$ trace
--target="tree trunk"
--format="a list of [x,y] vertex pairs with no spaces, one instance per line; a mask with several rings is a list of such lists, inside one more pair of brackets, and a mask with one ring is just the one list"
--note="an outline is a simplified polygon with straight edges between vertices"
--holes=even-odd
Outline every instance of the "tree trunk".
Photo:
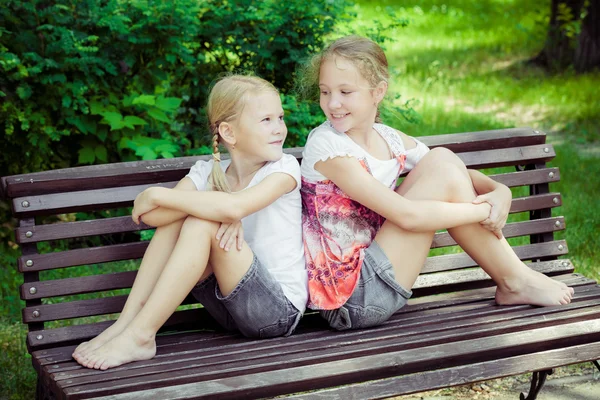
[[600,0],[590,0],[587,14],[582,23],[582,29],[578,41],[574,56],[574,64],[576,72],[585,72],[600,67]]
[[571,44],[571,39],[567,37],[561,26],[563,22],[558,20],[559,3],[562,3],[571,9],[573,15],[578,17],[585,0],[552,0],[551,9],[551,14],[548,32],[544,49],[535,57],[530,61],[549,69],[562,69],[572,64],[575,56],[575,49]]

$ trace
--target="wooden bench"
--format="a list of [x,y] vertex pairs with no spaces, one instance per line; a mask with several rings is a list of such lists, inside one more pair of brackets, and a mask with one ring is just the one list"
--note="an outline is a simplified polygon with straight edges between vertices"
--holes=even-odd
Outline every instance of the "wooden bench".
[[[22,322],[30,326],[26,341],[38,376],[37,396],[42,399],[78,399],[102,397],[109,399],[259,398],[290,394],[292,398],[366,399],[411,393],[535,371],[529,398],[534,398],[549,371],[555,367],[600,359],[600,288],[594,281],[573,273],[573,264],[566,258],[567,242],[553,238],[555,232],[565,229],[565,218],[552,216],[551,209],[561,205],[561,195],[550,191],[549,183],[559,181],[559,169],[545,166],[555,155],[553,147],[545,142],[545,134],[525,128],[424,137],[420,138],[430,147],[445,146],[457,152],[469,168],[512,167],[492,177],[511,187],[525,187],[523,196],[514,198],[511,211],[527,217],[504,228],[506,238],[524,238],[514,249],[521,259],[531,261],[531,267],[576,288],[573,303],[561,307],[495,306],[493,284],[464,252],[429,257],[409,305],[380,327],[346,332],[331,332],[317,315],[308,313],[292,337],[253,341],[238,334],[221,332],[202,307],[177,311],[161,331],[156,358],[105,371],[92,370],[79,366],[70,356],[76,345],[98,334],[112,323],[88,318],[120,312],[127,296],[121,289],[131,287],[136,271],[104,273],[108,262],[140,259],[148,245],[135,232],[140,230],[123,211],[120,215],[113,210],[131,205],[137,193],[150,185],[174,186],[199,157],[145,161],[56,170],[2,178],[2,189],[19,221],[15,236],[23,252],[17,264],[25,279],[20,294],[25,303]],[[97,211],[95,219],[69,222],[68,218],[52,219],[53,214]],[[69,243],[69,249],[38,254],[37,243]],[[436,233],[433,249],[456,244],[447,233]],[[301,158],[301,149],[287,149],[291,153]],[[81,294],[94,294],[93,298],[81,299]],[[62,274],[70,268],[69,278]]]

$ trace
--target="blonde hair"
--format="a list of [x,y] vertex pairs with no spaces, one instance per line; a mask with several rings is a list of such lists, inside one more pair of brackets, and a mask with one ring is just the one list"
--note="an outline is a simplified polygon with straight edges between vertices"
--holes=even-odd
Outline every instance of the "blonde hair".
[[[351,35],[339,39],[333,42],[320,53],[312,56],[301,70],[296,88],[304,97],[314,99],[318,91],[320,68],[324,62],[335,57],[341,57],[352,63],[358,70],[362,77],[368,81],[372,90],[382,81],[388,83],[389,79],[388,62],[384,52],[380,46],[375,42],[367,38],[355,35]],[[378,109],[375,122],[381,122],[379,109]]]
[[243,75],[230,75],[221,78],[214,84],[209,94],[207,104],[207,114],[209,125],[209,131],[212,135],[213,156],[214,164],[209,178],[209,182],[212,186],[212,190],[218,191],[231,192],[230,188],[224,172],[220,166],[221,156],[219,149],[219,143],[220,139],[219,130],[219,125],[225,122],[231,123],[239,118],[250,95],[254,95],[268,91],[278,93],[278,91],[272,84],[261,78],[255,76]]

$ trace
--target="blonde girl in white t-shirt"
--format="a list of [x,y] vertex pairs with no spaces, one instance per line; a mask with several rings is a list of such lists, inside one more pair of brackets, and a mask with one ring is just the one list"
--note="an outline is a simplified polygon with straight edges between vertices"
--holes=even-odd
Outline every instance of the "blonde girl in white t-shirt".
[[[190,291],[225,329],[238,330],[246,336],[266,338],[291,334],[305,309],[308,296],[301,228],[300,166],[293,156],[283,154],[282,147],[287,134],[280,97],[274,86],[258,77],[234,75],[219,80],[212,89],[206,106],[214,145],[213,161],[199,161],[173,189],[154,187],[145,190],[136,197],[131,218],[137,223],[141,221],[157,228],[146,252],[124,308],[116,322],[95,338],[78,346],[72,356],[85,367],[105,370],[133,361],[153,358],[156,352],[155,334]],[[219,143],[226,147],[232,160],[220,161]]]
[[[328,120],[310,133],[303,155],[302,167],[303,230],[309,280],[309,307],[321,311],[322,316],[336,329],[360,328],[381,324],[406,303],[412,288],[424,264],[436,230],[445,228],[456,241],[497,283],[496,302],[500,304],[528,304],[544,306],[570,303],[574,290],[527,267],[516,255],[502,235],[511,202],[511,190],[477,171],[469,170],[455,154],[444,148],[429,149],[417,140],[378,122],[378,107],[387,91],[389,76],[385,54],[377,44],[366,38],[351,36],[337,40],[309,63],[304,75],[315,90],[319,90],[320,106]],[[397,178],[404,171],[411,171],[398,187]]]

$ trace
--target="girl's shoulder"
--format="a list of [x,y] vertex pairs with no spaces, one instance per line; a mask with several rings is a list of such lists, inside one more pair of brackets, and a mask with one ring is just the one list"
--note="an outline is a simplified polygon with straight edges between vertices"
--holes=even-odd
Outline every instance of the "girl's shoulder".
[[328,120],[311,131],[308,137],[303,153],[303,163],[306,158],[317,158],[322,160],[325,158],[338,156],[353,155],[356,149],[352,146],[352,142],[348,139],[346,135],[335,130]]
[[[208,160],[198,160],[191,168],[186,177],[190,178],[194,183],[198,191],[199,190],[205,190],[209,178],[214,164],[214,159]],[[223,160],[220,164],[221,168],[225,170],[229,164],[231,160]]]
[[276,161],[266,163],[259,171],[256,176],[257,176],[257,181],[261,181],[268,176],[274,173],[285,173],[293,177],[296,181],[299,186],[301,180],[300,165],[298,161],[295,156],[288,154],[284,154],[280,159]]
[[396,146],[403,152],[410,150],[418,146],[418,140],[406,134],[401,131],[387,125],[381,123],[377,123],[373,126],[377,131],[387,139],[387,141]]

